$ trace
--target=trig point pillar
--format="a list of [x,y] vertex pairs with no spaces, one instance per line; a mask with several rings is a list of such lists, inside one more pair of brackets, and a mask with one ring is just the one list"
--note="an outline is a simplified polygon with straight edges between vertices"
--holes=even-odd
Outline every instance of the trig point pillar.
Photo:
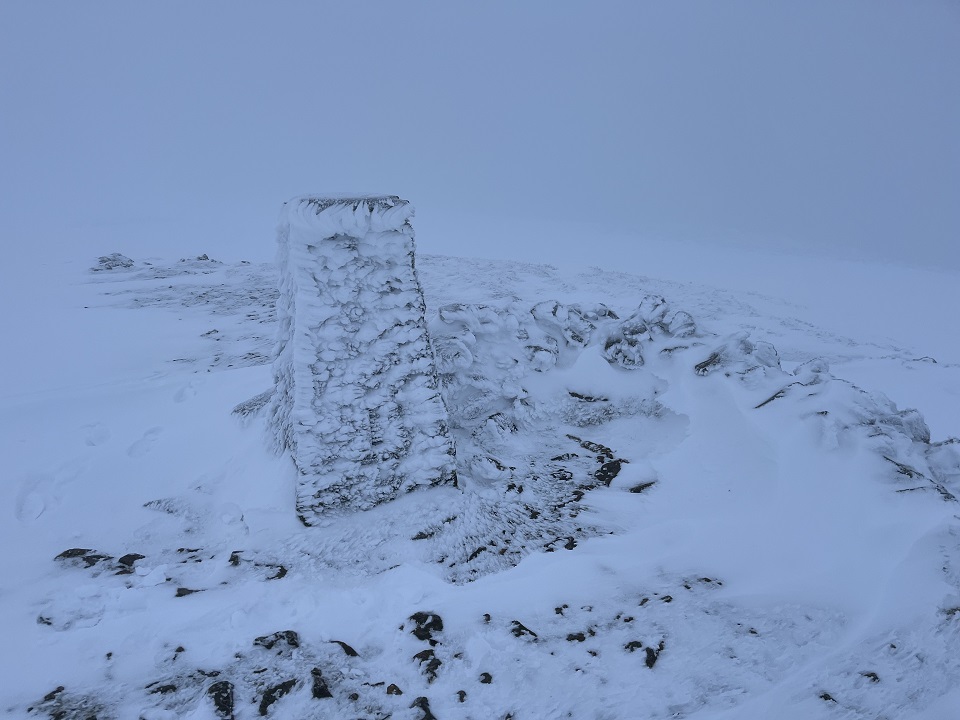
[[391,196],[321,197],[305,196],[286,202],[278,231],[280,250],[279,342],[273,368],[276,388],[270,409],[270,420],[279,450],[289,450],[298,470],[297,507],[302,522],[311,526],[327,509],[368,509],[416,488],[456,483],[454,446],[448,432],[447,414],[441,398],[424,315],[425,305],[414,262],[413,209],[407,201]]

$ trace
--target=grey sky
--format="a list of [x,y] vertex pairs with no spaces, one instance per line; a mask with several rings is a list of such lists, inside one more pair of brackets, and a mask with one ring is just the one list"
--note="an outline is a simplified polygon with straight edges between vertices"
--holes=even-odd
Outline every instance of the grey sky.
[[420,246],[434,252],[502,255],[537,238],[491,239],[488,248],[479,229],[457,236],[457,218],[497,218],[496,226],[574,221],[577,233],[817,250],[851,257],[960,266],[960,3],[943,0],[829,2],[351,3],[280,2],[66,3],[5,2],[0,5],[0,229],[4,245],[70,247],[83,257],[116,250],[160,255],[216,249],[269,257],[279,203],[305,191],[367,190],[400,194],[417,205]]

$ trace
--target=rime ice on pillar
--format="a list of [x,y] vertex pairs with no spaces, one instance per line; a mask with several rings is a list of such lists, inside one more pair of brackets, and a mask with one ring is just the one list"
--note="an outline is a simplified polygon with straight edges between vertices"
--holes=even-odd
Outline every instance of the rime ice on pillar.
[[276,386],[269,415],[279,450],[289,449],[298,469],[297,506],[302,521],[309,526],[328,508],[368,509],[418,487],[456,483],[454,446],[448,432],[446,411],[441,398],[424,315],[425,306],[414,263],[413,209],[406,200],[388,196],[343,198],[301,197],[286,203],[278,233],[280,248],[280,294],[277,307],[280,331],[274,366]]

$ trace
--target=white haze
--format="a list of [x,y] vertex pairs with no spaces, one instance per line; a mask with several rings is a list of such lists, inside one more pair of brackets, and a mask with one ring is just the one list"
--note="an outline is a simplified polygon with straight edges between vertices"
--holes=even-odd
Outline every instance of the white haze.
[[[3,3],[0,14],[0,238],[20,256],[88,257],[108,251],[189,253],[202,249],[231,257],[270,258],[278,206],[290,196],[311,191],[358,190],[397,193],[417,204],[420,247],[426,251],[499,257],[612,258],[640,271],[645,247],[686,242],[718,248],[783,249],[839,258],[960,268],[960,139],[960,10],[954,2],[527,3],[124,3]],[[494,232],[519,222],[568,229],[513,238]],[[464,235],[464,218],[476,221]]]

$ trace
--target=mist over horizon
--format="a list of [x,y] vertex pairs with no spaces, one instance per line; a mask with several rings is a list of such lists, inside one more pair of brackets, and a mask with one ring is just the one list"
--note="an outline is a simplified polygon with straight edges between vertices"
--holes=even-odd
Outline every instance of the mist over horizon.
[[162,255],[206,251],[271,258],[277,213],[284,199],[307,192],[361,189],[402,195],[416,205],[418,240],[424,252],[561,260],[595,251],[598,258],[625,256],[626,245],[684,243],[960,270],[960,81],[960,8],[950,2],[642,4],[622,2],[544,8],[497,3],[467,7],[430,2],[407,8],[383,2],[319,7],[311,3],[134,6],[120,3],[9,3],[0,8],[0,95],[0,234],[21,253],[59,252],[84,257],[116,251]]

